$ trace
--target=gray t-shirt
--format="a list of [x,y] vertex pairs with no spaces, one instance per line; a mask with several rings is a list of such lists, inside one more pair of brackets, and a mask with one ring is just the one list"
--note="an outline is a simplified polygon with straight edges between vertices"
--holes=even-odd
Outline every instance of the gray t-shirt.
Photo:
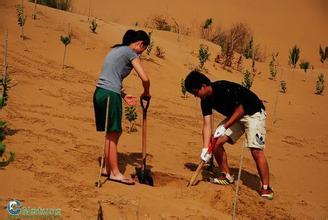
[[120,47],[113,48],[107,55],[104,62],[100,77],[98,81],[96,86],[105,89],[110,90],[116,93],[121,94],[122,84],[123,79],[130,73],[133,67],[131,61],[139,56],[132,49],[127,46],[118,46]]

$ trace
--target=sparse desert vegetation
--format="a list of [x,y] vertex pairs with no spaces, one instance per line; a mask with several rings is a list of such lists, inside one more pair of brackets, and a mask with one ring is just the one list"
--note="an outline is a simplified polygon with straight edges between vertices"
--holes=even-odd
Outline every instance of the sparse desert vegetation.
[[[201,101],[186,92],[184,81],[186,74],[195,69],[204,73],[211,81],[226,80],[241,84],[258,95],[265,106],[267,127],[265,152],[269,161],[271,175],[270,179],[276,196],[271,202],[260,198],[258,192],[261,186],[251,154],[245,150],[245,160],[241,167],[241,177],[236,219],[324,219],[327,215],[325,204],[327,196],[324,189],[328,180],[326,121],[327,97],[325,90],[325,81],[328,71],[327,21],[323,19],[326,15],[319,2],[300,0],[295,5],[282,0],[271,2],[222,1],[182,3],[178,1],[153,1],[147,0],[143,3],[112,1],[23,0],[0,0],[0,60],[1,64],[0,91],[0,182],[1,193],[0,204],[3,208],[14,198],[22,202],[23,207],[57,207],[61,209],[61,219],[95,219],[101,206],[101,218],[126,219],[230,219],[236,186],[221,187],[208,181],[209,177],[220,175],[221,169],[215,160],[211,171],[206,167],[199,174],[196,185],[191,188],[185,187],[200,163],[199,153],[203,146]],[[147,143],[147,168],[151,168],[155,186],[150,188],[137,182],[133,187],[110,180],[102,173],[102,188],[93,187],[100,168],[99,158],[103,152],[105,132],[96,132],[93,105],[93,93],[103,67],[102,63],[113,45],[121,42],[124,31],[131,29],[143,30],[151,36],[150,46],[141,55],[137,53],[144,72],[149,76],[151,100],[147,114],[147,139],[143,139],[141,125],[140,106],[125,107],[124,100],[120,114],[124,126],[118,146],[118,168],[125,177],[135,176],[136,168],[143,166],[142,150],[143,140]],[[229,158],[229,166],[232,175],[236,178],[240,164],[240,150],[243,146],[243,140],[238,140],[234,146],[224,145]],[[124,79],[123,88],[137,102],[143,92],[137,72],[133,70],[132,74]],[[213,111],[213,124],[217,125],[226,117]],[[7,30],[9,48],[7,58],[3,58],[5,44],[3,39]],[[311,175],[311,181],[294,185],[297,181],[308,178],[314,167],[318,175]],[[9,217],[7,207],[0,210],[0,220]]]

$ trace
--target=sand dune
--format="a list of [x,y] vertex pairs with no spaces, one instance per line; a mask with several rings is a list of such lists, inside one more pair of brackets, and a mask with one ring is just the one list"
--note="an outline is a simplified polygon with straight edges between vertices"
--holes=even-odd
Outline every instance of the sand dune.
[[[214,185],[204,181],[210,174],[205,170],[199,178],[199,184],[191,188],[185,187],[199,161],[199,153],[201,142],[201,117],[198,100],[190,96],[186,99],[181,98],[180,81],[198,62],[196,55],[200,42],[208,44],[213,55],[219,51],[218,46],[200,39],[196,36],[181,36],[179,42],[175,33],[154,31],[153,36],[156,44],[165,49],[165,59],[160,59],[153,54],[149,57],[144,56],[143,65],[151,77],[153,98],[149,111],[148,131],[149,161],[155,180],[155,188],[139,184],[130,187],[107,181],[99,191],[94,185],[98,174],[98,161],[103,145],[103,134],[95,132],[92,102],[92,96],[103,60],[111,45],[120,41],[123,33],[137,21],[141,24],[154,14],[161,13],[174,17],[183,24],[202,22],[206,17],[212,17],[226,27],[235,22],[244,21],[249,24],[259,42],[267,48],[267,52],[279,51],[279,73],[277,81],[269,80],[268,61],[256,64],[260,74],[256,76],[252,89],[264,100],[268,115],[267,127],[268,135],[266,154],[270,164],[272,184],[276,193],[274,201],[262,200],[257,193],[259,182],[255,166],[250,153],[246,151],[237,214],[242,219],[325,219],[328,215],[327,187],[328,182],[327,121],[326,110],[328,106],[327,91],[321,96],[314,94],[317,76],[321,71],[327,78],[328,66],[319,63],[318,44],[327,45],[327,3],[323,1],[277,1],[265,4],[260,1],[230,3],[226,1],[202,1],[202,10],[197,10],[201,6],[180,1],[142,1],[136,5],[128,2],[97,1],[92,3],[92,15],[101,18],[97,34],[90,33],[88,27],[88,1],[73,1],[73,13],[64,12],[38,5],[38,20],[31,20],[33,5],[24,0],[28,17],[25,28],[26,40],[19,39],[20,30],[16,22],[15,5],[21,1],[2,0],[0,4],[0,31],[1,43],[0,62],[3,62],[3,44],[4,32],[8,29],[9,41],[8,61],[10,76],[16,85],[11,89],[7,106],[0,110],[0,119],[8,121],[10,133],[5,140],[9,150],[16,153],[16,161],[0,172],[0,203],[3,208],[11,198],[21,200],[26,207],[61,207],[63,219],[93,219],[97,216],[98,200],[102,201],[105,219],[230,219],[234,188]],[[123,135],[119,145],[120,168],[127,175],[133,174],[141,159],[141,109],[138,109],[137,132]],[[316,66],[306,74],[297,68],[294,72],[286,64],[289,50],[294,43],[300,45],[303,56]],[[240,72],[227,72],[214,62],[214,55],[205,65],[211,80],[226,79],[240,83],[244,79]],[[235,145],[226,147],[233,173],[237,177],[242,140]],[[66,33],[70,26],[73,36],[72,42],[68,47],[65,70],[61,69],[64,47],[58,38]],[[126,91],[139,96],[141,89],[138,77],[133,72],[125,81]],[[286,80],[288,89],[286,94],[279,93],[279,80]],[[7,209],[0,209],[0,219],[7,218]],[[217,123],[223,117],[216,114]],[[124,119],[124,128],[129,123]]]

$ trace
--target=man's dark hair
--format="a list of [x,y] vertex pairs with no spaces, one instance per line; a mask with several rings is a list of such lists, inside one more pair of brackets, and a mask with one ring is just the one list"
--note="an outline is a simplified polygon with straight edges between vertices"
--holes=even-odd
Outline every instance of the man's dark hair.
[[211,83],[210,79],[203,74],[199,72],[194,70],[195,71],[190,72],[186,78],[184,82],[185,82],[185,87],[188,92],[191,93],[193,92],[193,89],[199,89],[201,88],[203,84],[208,85],[212,84]]

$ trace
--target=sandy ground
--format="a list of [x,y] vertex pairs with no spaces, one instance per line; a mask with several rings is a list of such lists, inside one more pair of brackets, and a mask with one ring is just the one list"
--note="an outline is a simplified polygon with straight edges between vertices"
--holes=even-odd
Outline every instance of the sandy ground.
[[[62,219],[96,219],[99,200],[102,204],[105,219],[230,219],[235,187],[214,185],[205,181],[210,174],[204,169],[197,185],[190,188],[185,187],[199,161],[202,119],[198,100],[191,96],[185,99],[181,97],[180,80],[199,63],[196,56],[200,42],[209,45],[211,54],[216,54],[219,50],[218,46],[202,40],[195,36],[180,36],[179,42],[175,33],[153,31],[154,43],[166,49],[165,59],[157,58],[154,54],[143,57],[143,65],[151,79],[153,96],[148,116],[148,163],[153,171],[155,187],[138,184],[131,187],[107,181],[99,190],[94,186],[99,170],[98,161],[103,146],[104,134],[95,131],[92,97],[103,60],[111,45],[119,42],[124,32],[139,18],[142,23],[158,9],[158,13],[166,12],[187,24],[193,19],[191,15],[197,6],[167,1],[157,4],[141,4],[140,17],[133,17],[133,6],[127,9],[127,17],[110,7],[106,18],[102,1],[93,4],[93,14],[99,13],[98,34],[89,33],[86,7],[88,2],[74,3],[75,14],[38,6],[38,20],[31,20],[32,4],[24,1],[28,17],[25,29],[26,40],[20,40],[20,29],[16,23],[15,6],[19,1],[1,0],[0,7],[1,64],[3,60],[4,32],[8,29],[8,70],[15,86],[10,89],[8,105],[0,111],[0,119],[8,122],[8,133],[5,140],[8,150],[16,153],[16,161],[0,171],[0,220],[9,216],[5,207],[10,199],[14,198],[22,201],[24,206],[62,209]],[[232,5],[225,1],[215,3],[208,0],[204,2],[204,10],[209,10],[198,17],[197,23],[212,15],[225,21],[226,26],[247,17],[247,22],[268,52],[279,51],[279,73],[276,82],[269,79],[268,58],[265,63],[257,63],[258,74],[252,88],[265,103],[268,115],[267,126],[267,147],[265,151],[270,164],[272,185],[275,191],[274,201],[263,200],[258,195],[259,181],[254,163],[249,152],[245,152],[237,214],[241,219],[328,219],[328,194],[326,188],[328,184],[327,117],[328,100],[326,90],[322,96],[314,94],[317,75],[322,72],[327,78],[328,66],[319,63],[318,44],[327,45],[327,16],[323,14],[327,4],[323,1],[298,1],[296,6],[291,1],[266,4],[253,0],[245,12],[245,5]],[[137,132],[123,134],[119,146],[120,168],[127,176],[135,173],[134,168],[140,164],[141,153],[141,109],[138,107]],[[316,67],[305,73],[298,69],[293,71],[286,65],[289,47],[298,42],[306,58]],[[229,72],[222,69],[211,56],[205,67],[208,71],[207,75],[213,80],[225,79],[240,83],[244,79],[240,72]],[[226,147],[233,173],[237,177],[242,140],[235,145]],[[134,72],[124,81],[126,91],[138,95],[141,91],[140,81]],[[72,43],[68,46],[65,69],[61,69],[64,47],[58,37],[67,33],[69,25],[73,34]],[[279,93],[279,80],[286,80],[288,89],[286,94]],[[189,7],[184,16],[177,14],[182,6]],[[287,16],[300,22],[286,22]],[[223,117],[217,114],[214,121],[219,122]],[[217,6],[220,13],[216,13],[211,4]],[[278,31],[273,31],[270,24],[275,24]],[[122,3],[117,3],[115,7],[123,9]],[[293,17],[289,14],[294,11],[300,12]],[[281,16],[273,17],[278,10]],[[124,127],[128,127],[128,122],[124,120]],[[258,18],[265,14],[264,20]]]

